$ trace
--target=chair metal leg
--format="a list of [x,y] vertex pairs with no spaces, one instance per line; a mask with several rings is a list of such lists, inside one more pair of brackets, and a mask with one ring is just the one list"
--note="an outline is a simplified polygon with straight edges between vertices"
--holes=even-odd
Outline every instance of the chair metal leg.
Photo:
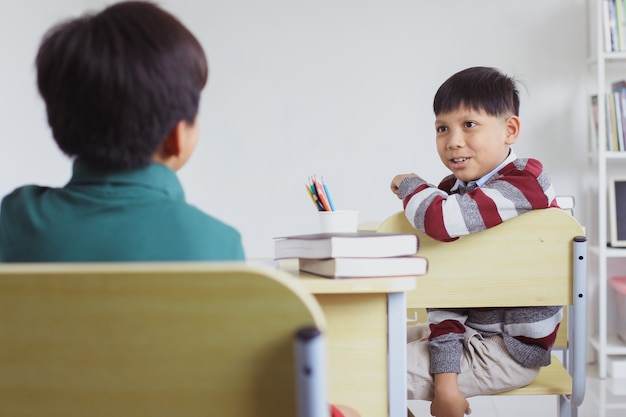
[[572,406],[568,399],[565,396],[561,395],[558,398],[558,407],[559,417],[577,417],[577,408]]

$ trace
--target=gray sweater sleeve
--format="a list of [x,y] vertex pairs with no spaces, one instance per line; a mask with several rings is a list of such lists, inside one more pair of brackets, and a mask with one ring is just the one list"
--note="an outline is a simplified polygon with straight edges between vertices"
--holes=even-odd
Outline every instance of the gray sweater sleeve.
[[463,348],[463,343],[464,335],[460,334],[450,333],[438,337],[429,341],[430,361],[430,374],[449,373],[461,373],[460,365]]

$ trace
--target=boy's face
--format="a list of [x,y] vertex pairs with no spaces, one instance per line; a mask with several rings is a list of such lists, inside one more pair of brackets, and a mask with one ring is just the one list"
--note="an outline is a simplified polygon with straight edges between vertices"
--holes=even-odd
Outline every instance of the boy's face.
[[435,123],[436,131],[437,149],[443,164],[451,170],[455,177],[466,182],[476,180],[490,172],[507,158],[509,151],[509,146],[517,141],[520,125],[518,116],[490,116],[482,110],[475,110],[462,107],[450,112],[437,115]]

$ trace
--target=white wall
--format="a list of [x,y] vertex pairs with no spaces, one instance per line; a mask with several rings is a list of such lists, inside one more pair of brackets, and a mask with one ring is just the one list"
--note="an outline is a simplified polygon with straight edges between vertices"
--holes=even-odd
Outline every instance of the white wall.
[[[389,190],[389,182],[396,173],[415,172],[436,183],[446,173],[435,151],[432,100],[437,87],[454,72],[475,65],[495,66],[524,80],[527,89],[522,90],[522,136],[515,149],[519,156],[535,156],[545,163],[559,194],[573,194],[578,200],[577,210],[582,210],[587,125],[585,59],[587,55],[585,0],[474,1],[364,0],[204,0],[166,0],[159,3],[179,17],[198,36],[209,58],[210,76],[201,104],[201,141],[194,157],[179,173],[190,202],[240,229],[248,257],[272,257],[274,236],[315,231],[316,213],[303,185],[310,174],[323,175],[330,187],[337,207],[361,210],[360,221],[379,220],[402,207]],[[25,183],[60,186],[69,179],[71,163],[55,147],[45,120],[43,102],[37,95],[33,62],[41,35],[57,20],[111,3],[97,0],[25,0],[20,2],[0,0],[0,124],[0,196]]]

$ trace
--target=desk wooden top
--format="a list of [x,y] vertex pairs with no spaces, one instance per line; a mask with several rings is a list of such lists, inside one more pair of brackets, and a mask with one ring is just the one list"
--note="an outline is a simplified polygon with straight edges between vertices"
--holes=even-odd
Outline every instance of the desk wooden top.
[[[245,262],[248,268],[254,269],[254,267],[276,269],[282,274],[294,277],[312,294],[385,293],[407,292],[416,289],[416,276],[394,277],[330,279],[298,271],[298,261],[294,259],[286,259],[279,262],[266,259],[256,259]],[[94,267],[103,274],[121,272],[151,273],[178,270],[205,272],[216,269],[231,268],[241,268],[243,263],[239,262],[220,263],[204,262],[188,262],[184,263],[176,262],[146,262],[138,263],[108,263],[86,264],[82,263],[62,264],[58,263],[12,264],[4,264],[0,269],[0,275],[7,273],[25,273],[45,271],[52,274],[56,272],[71,272],[80,273],[86,271],[92,271]]]
[[358,293],[387,293],[404,292],[412,290],[416,288],[416,276],[387,277],[363,278],[350,278],[334,279],[326,278],[298,271],[297,259],[286,259],[279,262],[279,268],[293,275],[313,294],[335,294]]

